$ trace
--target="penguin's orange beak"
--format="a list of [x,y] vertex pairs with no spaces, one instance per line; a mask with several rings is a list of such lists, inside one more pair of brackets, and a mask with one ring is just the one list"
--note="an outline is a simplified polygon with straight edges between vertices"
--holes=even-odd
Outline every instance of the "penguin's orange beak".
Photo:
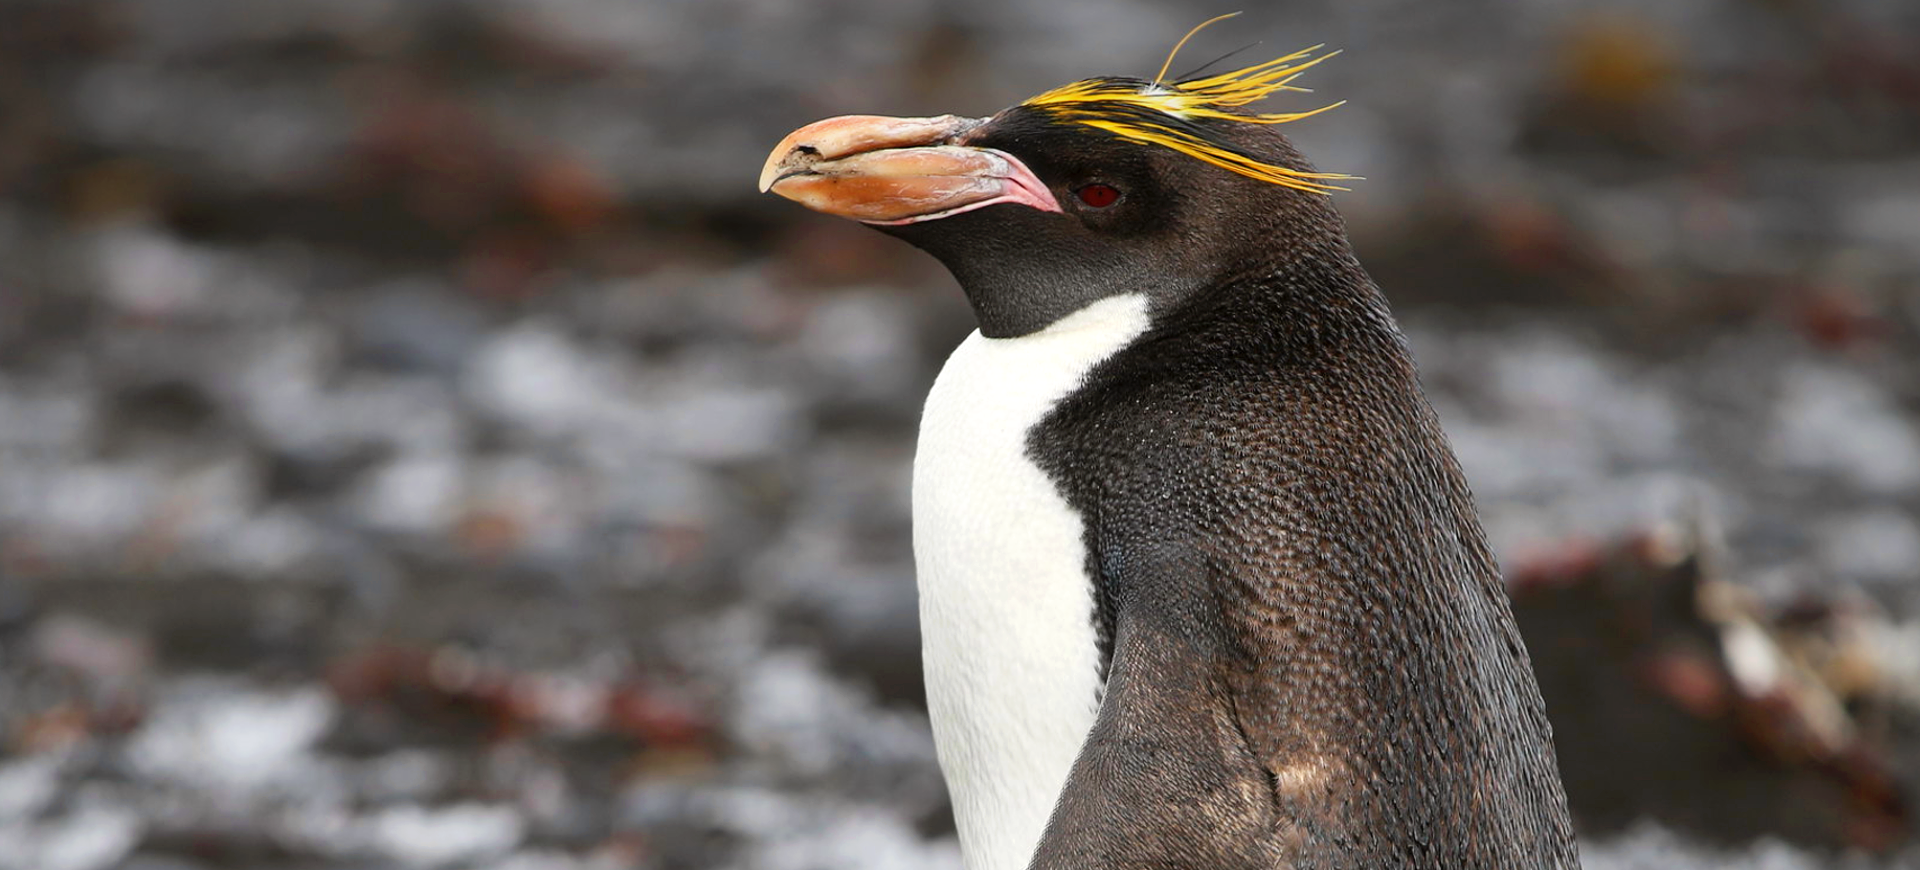
[[989,121],[948,115],[928,118],[899,118],[879,116],[843,116],[816,122],[792,132],[774,148],[763,167],[758,186],[820,212],[878,224],[901,224],[935,219],[998,204],[1016,204],[1059,213],[1060,206],[1046,186],[1016,157],[996,149],[963,145],[963,137]]

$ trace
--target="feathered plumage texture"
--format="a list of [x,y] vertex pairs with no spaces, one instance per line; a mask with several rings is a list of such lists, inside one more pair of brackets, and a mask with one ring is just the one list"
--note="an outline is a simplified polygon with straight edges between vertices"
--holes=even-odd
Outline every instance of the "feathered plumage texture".
[[[1059,87],[1026,100],[1021,105],[1063,121],[1094,128],[1126,140],[1163,147],[1252,178],[1309,192],[1322,193],[1346,189],[1330,183],[1354,177],[1338,173],[1307,172],[1259,160],[1225,141],[1201,121],[1264,124],[1279,124],[1298,120],[1338,107],[1340,102],[1303,112],[1266,114],[1232,111],[1282,91],[1306,91],[1290,84],[1306,70],[1339,53],[1312,56],[1323,47],[1318,45],[1231,72],[1168,83],[1163,81],[1171,56],[1153,81],[1116,77],[1093,78]],[[1174,50],[1175,54],[1194,33],[1190,32]],[[1228,16],[1222,16],[1196,27],[1194,31]]]

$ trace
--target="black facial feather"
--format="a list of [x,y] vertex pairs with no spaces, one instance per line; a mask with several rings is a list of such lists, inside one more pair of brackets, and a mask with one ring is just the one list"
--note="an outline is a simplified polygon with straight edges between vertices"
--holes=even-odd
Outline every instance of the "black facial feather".
[[[1293,255],[1269,243],[1275,226],[1293,217],[1334,218],[1326,197],[1253,179],[1166,149],[1135,143],[1028,107],[1014,107],[967,134],[959,144],[1005,151],[1027,164],[1061,204],[1062,214],[1013,205],[993,206],[936,220],[880,228],[932,253],[952,271],[973,304],[983,335],[999,338],[1030,334],[1103,297],[1131,293],[1146,294],[1157,309],[1209,288],[1223,273]],[[1205,120],[1175,122],[1233,150],[1268,162],[1310,171],[1307,163],[1273,128]],[[1113,185],[1125,198],[1112,208],[1090,213],[1071,194],[1089,181]],[[1113,108],[1116,117],[1144,111],[1124,104]]]

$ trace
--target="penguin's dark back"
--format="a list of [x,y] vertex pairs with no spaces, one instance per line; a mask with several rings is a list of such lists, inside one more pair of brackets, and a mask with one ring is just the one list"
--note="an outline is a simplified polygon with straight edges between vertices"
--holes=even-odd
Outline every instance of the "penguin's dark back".
[[[1191,678],[1229,711],[1239,741],[1263,766],[1288,867],[1578,867],[1542,702],[1462,473],[1419,386],[1410,356],[1381,296],[1342,243],[1161,312],[1148,334],[1095,369],[1029,436],[1029,450],[1083,517],[1104,669],[1112,654],[1117,618],[1130,609],[1155,614],[1193,644]],[[1193,570],[1157,573],[1142,566],[1191,565]],[[1055,818],[1072,811],[1070,790]],[[1145,842],[1126,854],[1155,854]],[[1140,838],[1166,835],[1141,825]]]

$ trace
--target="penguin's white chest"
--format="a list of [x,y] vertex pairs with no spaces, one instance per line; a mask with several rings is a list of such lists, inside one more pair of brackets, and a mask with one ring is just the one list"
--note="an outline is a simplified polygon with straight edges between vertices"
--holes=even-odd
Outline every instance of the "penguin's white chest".
[[913,477],[914,538],[928,703],[939,759],[952,797],[963,854],[968,870],[1024,870],[1095,716],[1099,686],[1093,591],[1081,518],[1027,453],[1029,431],[1099,363],[1139,336],[1148,326],[1146,299],[1136,295],[1101,300],[1035,334],[1006,340],[971,334],[948,359],[929,395],[921,425]]

